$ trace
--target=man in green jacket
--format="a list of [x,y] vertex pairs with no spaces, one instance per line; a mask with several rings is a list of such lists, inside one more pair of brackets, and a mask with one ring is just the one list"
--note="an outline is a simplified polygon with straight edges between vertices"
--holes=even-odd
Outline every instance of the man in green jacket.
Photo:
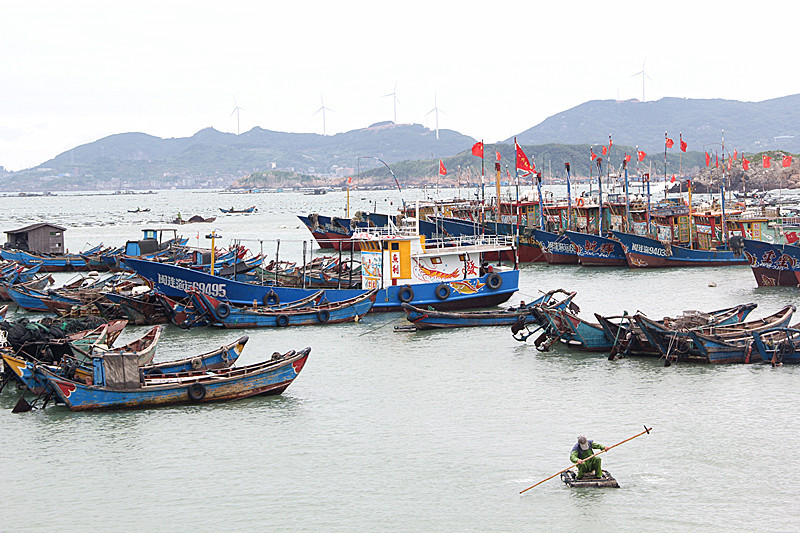
[[608,448],[601,444],[588,440],[584,435],[580,435],[576,443],[573,447],[570,456],[570,461],[578,464],[578,471],[577,478],[580,479],[588,472],[594,471],[597,478],[603,478],[603,473],[601,466],[601,458],[593,456],[593,449],[598,449],[606,451]]

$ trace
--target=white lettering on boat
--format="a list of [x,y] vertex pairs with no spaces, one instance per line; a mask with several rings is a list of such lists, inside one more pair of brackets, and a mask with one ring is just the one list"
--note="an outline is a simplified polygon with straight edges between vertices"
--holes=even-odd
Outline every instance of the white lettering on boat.
[[636,243],[632,243],[631,250],[634,252],[650,255],[660,256],[665,257],[668,255],[665,249],[663,248],[648,246]]
[[226,283],[214,283],[192,282],[179,278],[162,274],[158,274],[157,283],[185,292],[189,289],[194,289],[210,296],[221,298],[226,297]]

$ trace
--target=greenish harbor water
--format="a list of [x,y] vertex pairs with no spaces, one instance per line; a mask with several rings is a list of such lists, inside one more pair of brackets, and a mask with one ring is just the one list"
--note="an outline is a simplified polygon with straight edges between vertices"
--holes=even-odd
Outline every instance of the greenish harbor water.
[[[311,327],[233,331],[205,328],[184,331],[169,325],[158,348],[157,361],[203,352],[246,334],[251,336],[239,363],[259,362],[275,351],[313,347],[307,366],[282,396],[213,404],[132,411],[73,413],[62,407],[11,415],[19,393],[10,387],[0,394],[0,448],[4,456],[0,486],[1,531],[81,530],[318,531],[783,531],[796,529],[799,459],[796,453],[799,368],[762,365],[709,366],[630,358],[609,362],[604,354],[581,354],[556,345],[546,354],[513,339],[508,327],[402,333],[392,327],[406,323],[403,313],[369,315],[360,323]],[[211,230],[273,256],[279,238],[281,259],[301,260],[302,241],[311,237],[294,215],[313,212],[344,216],[345,192],[310,197],[299,193],[234,195],[215,192],[166,191],[151,195],[69,196],[3,199],[0,227],[5,231],[43,220],[67,226],[67,247],[72,251],[102,241],[111,246],[139,237],[144,227],[163,227],[175,214],[217,216],[215,223],[180,226],[192,244],[208,245]],[[559,287],[576,291],[582,316],[641,311],[656,319],[690,309],[710,310],[747,302],[759,303],[751,318],[765,316],[798,299],[795,288],[757,288],[749,267],[643,271],[525,264],[521,272],[519,293],[510,303]],[[645,423],[654,430],[603,455],[603,464],[619,481],[621,489],[570,490],[555,478],[521,496],[520,491],[570,464],[568,455],[578,433],[609,446],[639,432]],[[352,210],[397,207],[398,192],[352,192]],[[222,215],[218,208],[258,206],[254,215]],[[128,328],[119,342],[139,336],[145,328]],[[426,192],[405,191],[406,201]],[[137,207],[152,209],[150,213],[127,213]]]

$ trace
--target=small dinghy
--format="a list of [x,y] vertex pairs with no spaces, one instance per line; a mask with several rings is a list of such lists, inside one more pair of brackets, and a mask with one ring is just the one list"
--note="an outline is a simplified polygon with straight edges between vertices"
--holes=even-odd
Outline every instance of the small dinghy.
[[579,487],[600,488],[619,488],[619,485],[607,470],[603,470],[603,478],[597,478],[592,474],[588,474],[582,478],[578,479],[575,472],[571,470],[566,471],[561,473],[561,479],[567,486],[575,488]]

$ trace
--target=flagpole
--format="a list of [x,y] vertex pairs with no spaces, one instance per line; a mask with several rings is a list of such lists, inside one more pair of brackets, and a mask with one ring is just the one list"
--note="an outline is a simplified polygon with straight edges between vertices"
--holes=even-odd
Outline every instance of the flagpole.
[[664,185],[665,201],[667,198],[667,143],[668,135],[665,130],[665,138],[664,161]]
[[[626,156],[623,160],[624,179],[626,207],[626,222],[624,231],[629,233],[631,224],[630,219],[630,213],[629,190],[629,185],[627,163],[627,153]],[[637,154],[637,161],[638,159],[638,152]]]
[[501,171],[501,165],[498,159],[495,164],[496,176],[496,203],[497,201],[495,220],[495,231],[498,235],[499,233],[498,225],[500,217],[500,207],[501,187],[500,183]]
[[568,229],[572,230],[573,227],[572,222],[572,208],[571,201],[570,178],[570,163],[566,161],[565,166],[567,177],[566,186],[567,184],[567,193],[568,207],[567,205],[568,213],[568,219],[567,223]]
[[[599,236],[603,235],[602,231],[603,225],[603,212],[602,189],[602,176],[601,172],[602,158],[598,156],[597,160],[598,174],[598,190],[599,194],[598,211],[598,224],[597,231]],[[608,161],[607,166],[608,168]]]
[[484,230],[485,190],[485,147],[483,139],[481,141],[481,206],[480,217],[481,233],[483,234]]
[[[679,155],[679,179],[682,178],[682,157],[683,149],[682,132],[679,132],[679,140],[680,144]],[[680,180],[679,183],[679,190],[681,201],[682,199],[682,189],[680,186]]]
[[723,156],[722,179],[721,189],[722,195],[722,216],[721,220],[722,224],[722,233],[723,241],[726,242],[728,241],[727,234],[727,229],[725,217],[725,180],[726,176],[725,169],[725,158],[724,135],[724,130],[722,130],[722,146]]
[[689,215],[689,247],[690,249],[694,248],[693,243],[693,230],[692,232],[693,224],[693,218],[692,195],[692,189],[691,180],[687,180],[688,184],[688,193]]

